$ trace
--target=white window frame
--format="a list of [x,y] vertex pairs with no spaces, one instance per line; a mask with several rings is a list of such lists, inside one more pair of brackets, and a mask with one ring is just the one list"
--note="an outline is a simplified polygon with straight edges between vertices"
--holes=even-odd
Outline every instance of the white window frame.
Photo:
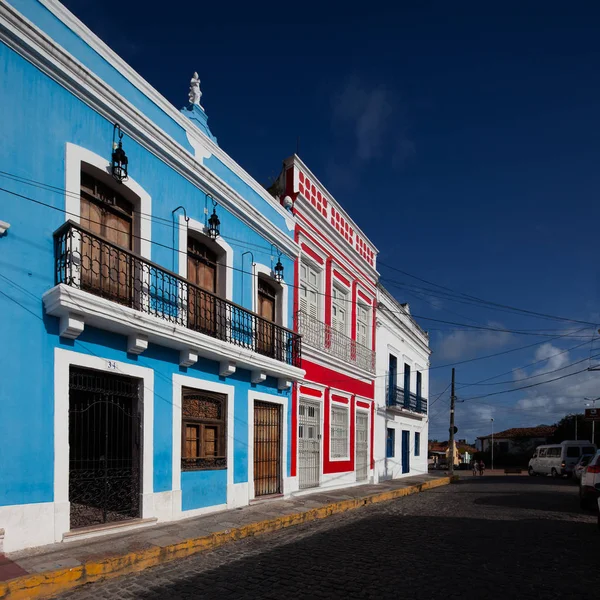
[[[313,262],[304,257],[300,260],[299,285],[299,294],[298,305],[301,310],[311,316],[308,307],[308,299],[307,302],[307,309],[304,310],[301,308],[303,285],[306,285],[307,290],[313,291],[316,295],[316,315],[313,316],[317,320],[322,320],[321,316],[322,303],[320,299],[322,295],[323,287],[323,269]],[[310,270],[314,271],[317,281],[315,287],[308,281],[304,282],[302,278],[302,270],[304,266],[307,270],[307,273]]]
[[[350,460],[350,432],[351,428],[350,423],[350,405],[334,401],[331,401],[330,406],[329,437],[329,457],[330,461],[346,461]],[[334,411],[341,410],[346,411],[346,423],[347,427],[346,444],[346,452],[344,456],[336,456],[333,452],[333,437],[332,433],[333,425],[333,417]]]
[[[348,299],[350,295],[348,289],[336,282],[332,284],[331,297],[331,313],[332,329],[348,337],[349,337],[349,331],[348,333],[350,319],[349,314],[351,315],[352,310],[349,310],[350,303]],[[340,310],[340,309],[344,311],[345,317],[344,326],[342,330],[339,329],[334,326],[334,309]],[[343,294],[345,298],[341,303],[334,298],[334,291]]]
[[[356,334],[357,342],[365,347],[370,349],[370,337],[369,333],[370,329],[370,307],[367,305],[357,300],[356,323]],[[359,325],[362,323],[365,327],[365,336],[364,343],[359,340]],[[364,321],[359,318],[359,313],[361,309],[364,310],[365,315],[365,319]]]

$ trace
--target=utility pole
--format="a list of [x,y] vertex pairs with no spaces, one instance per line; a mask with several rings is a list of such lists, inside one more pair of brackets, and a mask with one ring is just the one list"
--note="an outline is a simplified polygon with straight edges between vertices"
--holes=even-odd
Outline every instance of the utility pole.
[[493,425],[495,419],[491,418],[491,467],[492,471],[494,467],[494,429]]
[[455,394],[455,368],[452,368],[451,393],[450,419],[449,438],[449,472],[452,477],[454,470],[454,441],[455,419],[455,403],[456,399]]

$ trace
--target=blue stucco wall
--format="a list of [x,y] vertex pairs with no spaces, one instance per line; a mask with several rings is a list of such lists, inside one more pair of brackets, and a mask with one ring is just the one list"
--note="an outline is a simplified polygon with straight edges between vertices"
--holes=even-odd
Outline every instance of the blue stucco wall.
[[[48,502],[53,500],[54,439],[53,434],[54,347],[63,347],[109,359],[149,366],[155,371],[154,424],[154,492],[170,490],[172,478],[172,374],[177,373],[235,385],[234,482],[247,481],[247,401],[249,389],[281,395],[272,379],[259,386],[251,386],[248,372],[241,370],[227,380],[219,378],[217,363],[202,360],[188,369],[179,368],[177,352],[152,345],[142,356],[127,356],[125,337],[87,327],[78,340],[69,343],[58,338],[58,320],[43,313],[42,294],[54,286],[53,232],[65,221],[65,146],[68,141],[109,159],[114,126],[4,45],[0,43],[0,97],[4,100],[0,116],[0,165],[0,187],[22,197],[0,190],[0,218],[12,224],[8,234],[0,238],[0,327],[4,336],[0,348],[0,422],[4,431],[0,437],[0,505]],[[189,217],[203,222],[204,196],[200,191],[127,136],[123,141],[130,163],[130,176],[152,196],[152,260],[171,270],[174,263],[172,209],[184,204]],[[249,274],[249,257],[242,258],[243,251],[251,249],[257,262],[271,265],[272,247],[263,237],[219,206],[222,236],[234,249],[233,301],[251,308],[251,278]],[[62,26],[34,1],[16,0],[12,3],[55,36],[69,36]],[[118,74],[102,74],[122,93],[132,93],[131,100],[173,136],[181,135],[143,100],[115,80]],[[186,473],[184,495],[187,509],[203,506],[222,497],[198,492],[198,481]],[[95,64],[99,60],[81,46],[81,40],[62,44]],[[286,257],[282,257],[287,275],[291,278],[294,263]],[[229,178],[241,193],[250,194],[246,185]],[[263,215],[274,209],[256,195],[251,201],[264,203]],[[292,294],[288,294],[288,322],[292,323]],[[221,472],[210,479],[209,489],[217,485]],[[12,177],[25,177],[29,184]]]
[[182,509],[183,511],[225,504],[227,501],[227,470],[215,470],[213,471],[190,471],[182,473]]

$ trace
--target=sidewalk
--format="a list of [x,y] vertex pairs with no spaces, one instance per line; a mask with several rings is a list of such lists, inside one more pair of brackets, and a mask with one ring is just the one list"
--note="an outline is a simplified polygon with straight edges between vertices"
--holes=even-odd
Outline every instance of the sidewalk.
[[450,478],[440,473],[410,477],[397,480],[301,495],[285,500],[266,500],[243,508],[152,526],[142,529],[74,542],[64,542],[27,551],[12,553],[8,556],[0,555],[0,600],[17,600],[46,597],[83,584],[140,570],[216,547],[231,541],[308,522],[373,503],[390,500],[450,483]]

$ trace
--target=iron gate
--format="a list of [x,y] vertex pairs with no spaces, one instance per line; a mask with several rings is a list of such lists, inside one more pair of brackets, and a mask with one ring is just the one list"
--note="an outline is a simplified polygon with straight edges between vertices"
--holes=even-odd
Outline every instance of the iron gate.
[[363,481],[367,479],[368,475],[368,415],[357,411],[356,418],[356,477],[357,481]]
[[281,406],[276,404],[255,401],[254,406],[254,489],[256,497],[281,493]]
[[139,380],[86,369],[70,368],[69,414],[69,492],[71,529],[136,518],[140,516],[140,421],[138,413]]
[[318,405],[301,401],[299,404],[299,430],[298,434],[299,442],[299,488],[302,489],[319,486],[320,464],[320,417]]

